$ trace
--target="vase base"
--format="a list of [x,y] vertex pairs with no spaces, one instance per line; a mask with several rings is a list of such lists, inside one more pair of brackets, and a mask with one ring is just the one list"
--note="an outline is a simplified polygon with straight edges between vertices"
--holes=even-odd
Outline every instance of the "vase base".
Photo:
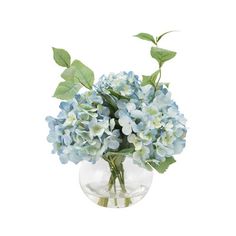
[[109,190],[106,183],[102,184],[92,183],[86,185],[82,188],[84,192],[89,199],[95,203],[100,206],[112,208],[122,208],[130,206],[136,203],[142,199],[146,194],[148,190],[148,188],[142,185],[138,185],[134,186],[132,182],[132,186],[126,185],[126,192],[122,191],[122,189],[118,187],[114,190]]

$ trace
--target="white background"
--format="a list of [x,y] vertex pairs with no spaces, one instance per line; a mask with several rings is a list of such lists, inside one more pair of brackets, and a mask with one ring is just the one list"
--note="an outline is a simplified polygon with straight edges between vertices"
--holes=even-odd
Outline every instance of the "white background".
[[[0,125],[0,236],[15,235],[58,235],[159,235],[163,236],[236,235],[236,194],[235,190],[236,168],[235,136],[236,132],[235,54],[236,50],[235,13],[234,1],[202,0],[195,1],[185,0],[146,1],[76,0],[58,1],[42,0],[0,0],[0,7]],[[150,43],[131,37],[141,31],[156,34],[175,29],[181,31],[167,35],[159,46],[178,51],[177,57],[164,65],[163,80],[171,82],[171,90],[175,99],[188,120],[187,146],[183,153],[177,157],[177,162],[163,175],[155,174],[153,184],[149,193],[139,204],[126,209],[107,209],[96,206],[86,198],[78,184],[78,166],[72,164],[61,165],[57,157],[51,154],[51,145],[45,141],[49,128],[44,120],[46,115],[57,115],[59,101],[51,97],[60,79],[61,68],[56,65],[52,58],[52,46],[68,49],[74,59],[78,58],[94,70],[97,77],[104,73],[134,70],[138,75],[151,73],[155,67],[155,62],[149,55]]]

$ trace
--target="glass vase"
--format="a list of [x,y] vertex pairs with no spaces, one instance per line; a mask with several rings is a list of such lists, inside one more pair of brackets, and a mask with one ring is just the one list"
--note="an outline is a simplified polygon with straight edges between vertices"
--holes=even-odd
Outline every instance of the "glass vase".
[[136,203],[142,199],[146,194],[151,186],[153,174],[152,172],[133,163],[132,159],[128,157],[117,157],[119,158],[106,157],[101,158],[94,164],[85,161],[81,163],[79,173],[79,178],[81,187],[86,196],[95,203],[103,207],[119,208],[126,207]]

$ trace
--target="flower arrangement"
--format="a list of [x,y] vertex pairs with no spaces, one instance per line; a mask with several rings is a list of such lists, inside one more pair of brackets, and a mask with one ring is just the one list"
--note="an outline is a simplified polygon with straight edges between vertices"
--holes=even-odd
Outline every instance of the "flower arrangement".
[[[60,160],[63,164],[70,161],[76,164],[85,160],[94,164],[102,158],[109,164],[111,172],[110,178],[108,182],[108,190],[111,190],[117,182],[124,193],[127,191],[125,184],[123,163],[126,158],[131,158],[134,164],[149,171],[155,170],[162,174],[170,165],[175,162],[174,155],[181,153],[185,145],[186,128],[184,115],[179,112],[177,104],[171,98],[171,94],[168,88],[170,84],[160,82],[162,69],[165,62],[175,57],[176,52],[164,49],[159,47],[159,42],[168,32],[156,37],[145,33],[141,33],[135,36],[141,39],[149,41],[155,44],[151,48],[151,56],[157,61],[158,67],[155,72],[148,76],[142,76],[142,80],[135,74],[131,71],[129,72],[111,73],[108,75],[102,75],[95,84],[94,74],[92,70],[78,60],[74,60],[71,64],[71,58],[68,52],[62,49],[53,48],[55,62],[59,65],[66,68],[61,75],[63,82],[60,82],[54,94],[54,97],[63,100],[60,104],[60,112],[56,118],[50,116],[46,118],[50,129],[48,137],[48,141],[53,144],[53,153],[58,154]],[[98,205],[107,206],[106,198],[99,198]],[[132,199],[125,197],[125,206],[132,204]],[[88,90],[79,94],[79,90],[84,86]]]

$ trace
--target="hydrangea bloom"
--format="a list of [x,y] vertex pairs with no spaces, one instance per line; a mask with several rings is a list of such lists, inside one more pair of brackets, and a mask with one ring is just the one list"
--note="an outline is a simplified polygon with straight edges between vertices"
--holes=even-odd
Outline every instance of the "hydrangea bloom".
[[173,155],[180,153],[184,149],[186,130],[184,116],[179,112],[178,107],[175,102],[171,99],[171,95],[166,86],[160,83],[156,90],[151,85],[141,86],[138,76],[131,72],[122,72],[118,74],[103,75],[94,86],[94,91],[86,92],[80,95],[76,95],[72,101],[60,103],[61,111],[57,118],[49,117],[47,119],[50,130],[48,141],[53,143],[53,151],[58,154],[62,163],[66,163],[70,161],[77,163],[82,160],[95,162],[106,153],[110,151],[115,152],[120,150],[122,146],[134,148],[132,155],[133,161],[137,164],[143,167],[147,167],[147,162],[151,160],[153,162],[158,163]]
[[109,117],[109,109],[102,106],[103,102],[102,98],[95,92],[90,92],[90,91],[81,95],[77,95],[72,101],[66,102],[61,102],[60,107],[61,111],[56,119],[50,116],[46,118],[48,122],[50,130],[48,137],[49,142],[53,143],[53,152],[58,154],[62,163],[66,163],[70,161],[77,163],[83,160],[94,162],[100,158],[107,149],[118,149],[121,141],[119,138],[120,134],[119,130],[115,129],[114,120]]

